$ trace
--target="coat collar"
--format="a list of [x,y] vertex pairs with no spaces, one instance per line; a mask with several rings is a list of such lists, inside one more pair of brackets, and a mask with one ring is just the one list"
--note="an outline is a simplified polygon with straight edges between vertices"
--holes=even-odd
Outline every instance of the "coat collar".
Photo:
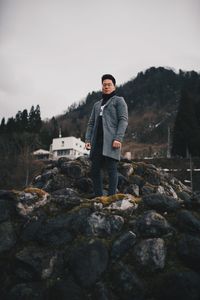
[[[116,95],[113,95],[106,103],[104,107],[105,108],[112,100]],[[103,99],[101,99],[100,102],[100,106],[101,106]]]

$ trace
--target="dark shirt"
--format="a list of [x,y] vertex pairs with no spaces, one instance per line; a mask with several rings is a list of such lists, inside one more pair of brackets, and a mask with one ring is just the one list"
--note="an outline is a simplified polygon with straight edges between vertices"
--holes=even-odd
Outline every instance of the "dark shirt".
[[[98,144],[104,145],[103,144],[103,128],[102,119],[102,115],[101,113],[98,117],[97,124],[96,142]],[[109,99],[115,95],[115,91],[111,92],[113,93],[107,94],[102,94],[103,102],[102,100],[101,108],[101,112],[103,109],[102,105],[103,106],[107,103]]]

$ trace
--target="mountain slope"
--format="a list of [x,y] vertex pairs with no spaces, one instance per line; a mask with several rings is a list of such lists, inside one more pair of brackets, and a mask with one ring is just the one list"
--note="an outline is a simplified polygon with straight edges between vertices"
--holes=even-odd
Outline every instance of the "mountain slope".
[[[165,149],[168,137],[168,128],[173,129],[175,118],[177,113],[181,90],[185,83],[188,77],[195,73],[198,77],[200,75],[195,72],[184,72],[180,70],[179,73],[175,73],[172,69],[168,69],[161,67],[156,68],[152,67],[143,72],[138,73],[137,77],[118,87],[117,88],[117,94],[124,97],[127,103],[129,111],[129,125],[126,132],[125,141],[148,144],[165,144]],[[68,135],[80,136],[83,140],[84,138],[87,122],[94,103],[101,99],[101,92],[97,91],[88,94],[85,100],[80,104],[69,107],[65,115],[62,115],[57,118],[59,125],[62,128],[63,136]]]

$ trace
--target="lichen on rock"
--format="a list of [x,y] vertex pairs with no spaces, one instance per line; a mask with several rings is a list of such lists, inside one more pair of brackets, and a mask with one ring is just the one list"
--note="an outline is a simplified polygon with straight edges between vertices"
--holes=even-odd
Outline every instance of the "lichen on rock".
[[[117,194],[112,196],[94,197],[90,169],[91,162],[86,156],[76,160],[60,159],[56,162],[50,162],[42,172],[34,178],[31,185],[24,190],[0,191],[0,250],[1,284],[0,289],[1,299],[49,299],[114,300],[150,300],[175,299],[178,295],[183,300],[195,300],[200,298],[200,237],[200,195],[193,192],[180,181],[162,170],[144,162],[120,161],[119,166],[119,181]],[[105,194],[108,187],[108,178],[105,176]],[[192,290],[190,294],[186,288]]]

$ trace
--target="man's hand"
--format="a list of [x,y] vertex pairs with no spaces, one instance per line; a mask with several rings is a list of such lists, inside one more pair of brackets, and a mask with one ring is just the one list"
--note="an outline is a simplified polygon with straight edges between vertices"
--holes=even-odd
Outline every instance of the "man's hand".
[[114,148],[121,148],[121,144],[122,146],[121,142],[120,142],[116,140],[114,140],[112,146]]
[[92,149],[91,148],[91,144],[89,143],[85,143],[85,148],[88,150]]

